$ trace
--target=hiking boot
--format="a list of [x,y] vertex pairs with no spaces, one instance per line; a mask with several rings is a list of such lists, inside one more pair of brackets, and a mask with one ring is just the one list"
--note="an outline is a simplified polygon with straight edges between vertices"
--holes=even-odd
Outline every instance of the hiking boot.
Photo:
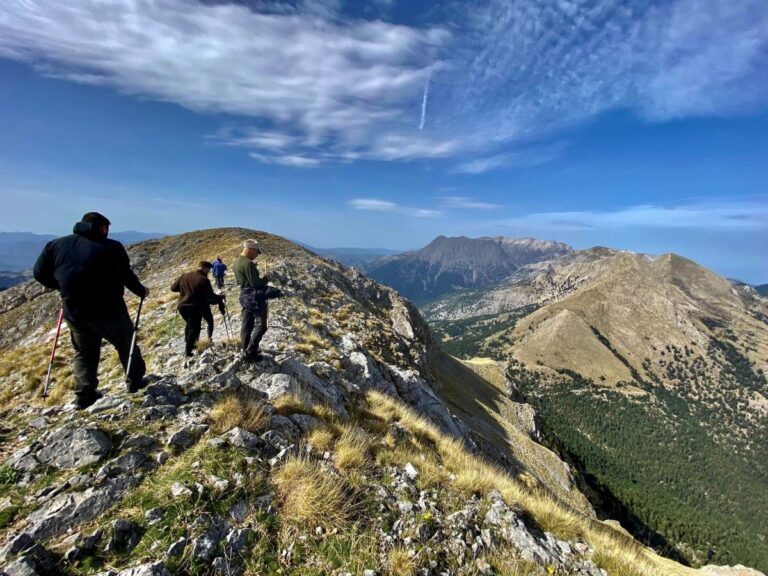
[[262,360],[263,356],[261,352],[258,352],[249,354],[243,352],[242,356],[242,360],[246,362],[258,362]]
[[95,390],[91,390],[76,394],[76,398],[74,403],[77,410],[82,410],[87,408],[94,404],[95,402],[103,397],[103,394]]
[[144,388],[148,385],[148,381],[143,378],[138,381],[132,381],[134,380],[128,382],[127,389],[128,393],[134,393],[139,391]]

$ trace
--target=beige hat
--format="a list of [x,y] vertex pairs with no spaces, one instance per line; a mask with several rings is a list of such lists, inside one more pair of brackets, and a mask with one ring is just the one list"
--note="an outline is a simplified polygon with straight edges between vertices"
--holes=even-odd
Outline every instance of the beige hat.
[[255,249],[260,251],[260,248],[256,239],[248,239],[243,242],[243,249]]

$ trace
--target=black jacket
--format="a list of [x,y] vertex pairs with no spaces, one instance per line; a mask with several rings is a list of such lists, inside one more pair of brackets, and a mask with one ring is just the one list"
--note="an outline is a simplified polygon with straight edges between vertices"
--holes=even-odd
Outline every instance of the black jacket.
[[117,316],[128,312],[123,298],[125,286],[139,297],[146,295],[146,290],[132,270],[126,250],[120,242],[102,237],[90,223],[78,222],[74,227],[74,234],[53,240],[45,246],[34,267],[34,278],[46,287],[60,290],[65,318],[75,323]]
[[182,274],[171,286],[171,291],[180,293],[178,304],[178,308],[195,307],[205,308],[211,305],[223,302],[224,296],[215,294],[211,285],[210,281],[201,270],[194,271]]

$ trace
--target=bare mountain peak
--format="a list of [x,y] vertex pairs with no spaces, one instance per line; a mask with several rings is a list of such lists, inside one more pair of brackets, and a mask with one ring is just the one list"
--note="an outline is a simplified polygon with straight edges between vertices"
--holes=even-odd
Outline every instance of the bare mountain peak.
[[419,250],[391,256],[370,263],[363,268],[371,277],[398,290],[408,297],[417,301],[428,299],[457,290],[485,288],[497,284],[509,277],[518,269],[529,264],[550,260],[572,253],[574,249],[563,243],[531,238],[483,237],[478,238],[438,236],[426,246]]

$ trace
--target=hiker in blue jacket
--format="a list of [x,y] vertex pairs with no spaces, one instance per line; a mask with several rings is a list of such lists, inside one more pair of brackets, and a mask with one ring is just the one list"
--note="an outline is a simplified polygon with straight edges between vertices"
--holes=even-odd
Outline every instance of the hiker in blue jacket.
[[224,288],[224,277],[226,273],[227,267],[222,261],[221,257],[217,257],[214,261],[212,267],[212,272],[216,282],[216,286],[219,290]]

